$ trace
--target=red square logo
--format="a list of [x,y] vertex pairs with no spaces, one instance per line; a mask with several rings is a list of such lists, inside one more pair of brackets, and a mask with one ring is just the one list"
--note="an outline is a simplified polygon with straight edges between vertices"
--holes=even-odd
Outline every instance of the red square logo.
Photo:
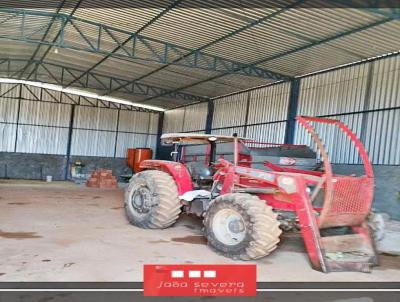
[[219,265],[191,264],[189,265],[144,265],[144,295],[147,296],[256,296],[256,265]]

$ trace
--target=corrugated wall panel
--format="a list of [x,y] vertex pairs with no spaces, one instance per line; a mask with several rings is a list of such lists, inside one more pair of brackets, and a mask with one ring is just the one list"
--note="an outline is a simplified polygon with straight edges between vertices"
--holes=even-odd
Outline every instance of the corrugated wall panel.
[[192,105],[185,107],[166,111],[164,114],[163,133],[184,132],[192,132],[204,130],[206,127],[206,123],[208,108],[208,103],[201,103],[199,104]]
[[246,138],[251,138],[257,141],[261,142],[280,143],[284,143],[286,124],[286,122],[280,122],[278,123],[265,124],[261,125],[249,126],[248,125],[247,130]]
[[[335,129],[335,137],[332,137],[330,143],[333,160],[334,163],[343,163],[354,164],[361,163],[361,159],[354,145],[347,136],[340,131]],[[357,137],[362,138],[362,127],[363,114],[355,114],[353,115],[348,115],[337,117],[335,117],[343,122],[355,133]]]
[[327,115],[350,112],[359,111],[363,110],[364,103],[366,96],[366,89],[368,74],[370,63],[353,66],[337,70],[304,78],[301,81],[298,108],[298,114],[311,116],[322,115]]
[[50,154],[65,154],[67,148],[68,128],[45,127],[37,126],[19,125],[18,127],[17,152],[29,153]]
[[214,129],[210,132],[213,134],[220,135],[226,135],[230,136],[234,134],[235,133],[237,133],[239,137],[243,137],[244,135],[244,133],[245,127],[241,126],[243,127],[235,127],[218,129]]
[[147,148],[151,148],[153,151],[153,159],[155,154],[157,142],[157,135],[148,135],[147,142],[146,148],[147,146]]
[[208,104],[206,103],[199,103],[201,104],[197,104],[185,107],[185,118],[183,122],[183,131],[185,132],[189,132],[200,130],[204,130],[206,127],[206,123],[208,108]]
[[63,102],[74,104],[80,103],[79,102],[80,96],[72,94],[63,93],[62,99],[63,97]]
[[28,101],[22,100],[20,106],[19,123],[24,124],[31,124],[40,125],[69,127],[70,114],[71,106],[69,105],[62,104]]
[[120,111],[119,123],[118,130],[121,131],[131,132],[144,133],[148,133],[150,126],[150,114],[148,113],[142,112],[124,111]]
[[290,83],[281,83],[283,84],[273,85],[250,91],[250,98],[249,109],[248,124],[252,124],[286,120],[289,100],[290,88]]
[[16,125],[10,124],[0,124],[0,151],[3,152],[14,152],[15,142],[16,129]]
[[245,124],[246,112],[248,93],[244,92],[242,93],[236,94],[224,97],[214,100],[214,108],[213,121],[212,128],[218,128],[234,126],[240,126]]
[[[128,147],[129,148],[142,148],[147,147],[148,141],[148,135],[141,134],[123,133],[118,133],[117,144],[116,157],[126,157]],[[153,148],[153,152],[155,151]]]
[[[330,157],[331,163],[354,164],[360,164],[360,159],[354,146],[345,134],[336,127],[328,124],[314,123],[310,123],[315,127],[316,131],[321,138]],[[362,137],[362,126],[363,114],[352,114],[350,115],[335,116],[330,118],[341,120],[343,122],[360,138]],[[304,144],[310,146],[316,151],[316,147],[310,135],[306,132],[302,126],[297,125],[296,129],[295,144]]]
[[115,139],[116,132],[86,130],[74,129],[73,132],[72,139],[71,154],[74,155],[89,156],[114,157]]
[[0,98],[0,122],[16,122],[17,118],[17,116],[18,100],[10,99]]
[[41,98],[41,96],[44,100],[53,102],[56,100],[52,99],[48,99],[50,98],[48,94],[44,94],[44,96],[41,92],[42,89],[39,87],[25,85],[21,85],[21,97],[22,99],[31,100],[37,100]]
[[[316,116],[327,115],[341,120],[350,126],[363,141],[373,164],[394,165],[399,165],[398,133],[400,128],[399,109],[392,109],[400,106],[400,56],[393,56],[362,64],[304,78],[301,81],[299,104],[298,110],[299,114]],[[335,145],[335,148],[330,150],[333,162],[340,163],[356,164],[360,162],[355,150],[351,148],[346,140],[339,140],[336,134],[328,129],[320,128],[321,134],[326,136],[327,145]],[[310,142],[310,138],[306,138],[303,131],[297,129],[295,143],[305,143]],[[368,112],[368,110],[380,110],[375,112]],[[339,113],[346,113],[346,115],[335,115]]]
[[80,128],[98,130],[109,130],[114,131],[116,130],[117,114],[117,110],[108,109],[91,107],[77,106],[75,111],[74,128]]
[[[43,89],[42,93],[41,98],[43,101],[54,102],[59,102],[63,96],[63,93],[59,91],[44,89]],[[32,90],[33,87],[28,87]],[[31,97],[30,97],[30,99],[35,99]]]
[[11,84],[1,83],[0,86],[0,95],[4,95],[5,98],[19,99],[20,93],[20,89],[21,85],[17,84]]
[[[230,135],[236,131],[239,135],[248,137],[259,141],[283,143],[285,135],[286,123],[287,115],[290,92],[290,83],[281,83],[283,84],[272,85],[221,98],[214,101],[214,107],[218,109],[214,110],[213,133]],[[247,122],[246,121],[247,103],[249,104]]]
[[204,130],[197,130],[195,131],[191,131],[189,132],[194,133],[204,134],[207,132]]
[[152,134],[157,134],[158,130],[159,114],[157,113],[150,113],[150,122],[149,133]]
[[378,109],[394,107],[400,107],[400,56],[396,56],[375,61],[373,67],[373,79],[371,84],[371,88],[370,99],[367,109]]
[[183,124],[185,112],[185,108],[178,108],[180,109],[169,110],[164,113],[163,132],[164,133],[182,132],[183,128]]
[[[65,99],[71,98],[77,102],[80,97],[73,95],[66,95],[56,91],[51,91],[31,86],[0,83],[0,94],[5,94],[0,99],[0,128],[2,141],[0,145],[0,151],[9,152],[14,152],[16,133],[18,128],[17,152],[56,154],[67,154],[68,133],[71,115],[71,105],[58,103],[63,96],[63,102],[69,102]],[[118,112],[120,116],[118,128],[123,133],[129,136],[137,132],[142,133],[145,140],[139,147],[150,147],[155,151],[157,135],[159,113],[138,112],[105,108],[99,108],[75,105],[75,110],[71,151],[72,155],[99,156],[113,157],[115,150],[115,142]],[[120,152],[124,158],[126,150]],[[39,103],[38,99],[45,101]],[[21,94],[22,100],[18,100]]]
[[400,138],[400,109],[391,110],[366,113],[365,138],[365,145],[369,153],[370,158],[374,164],[395,165],[400,165],[400,150],[399,146]]

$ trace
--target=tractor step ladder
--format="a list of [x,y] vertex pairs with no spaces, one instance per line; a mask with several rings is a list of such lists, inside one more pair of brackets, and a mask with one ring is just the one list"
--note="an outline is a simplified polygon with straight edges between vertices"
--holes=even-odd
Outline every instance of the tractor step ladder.
[[[324,204],[318,217],[312,206],[312,200],[306,195],[297,203],[298,207],[297,211],[304,238],[308,238],[305,242],[307,250],[314,268],[327,272],[338,271],[356,271],[369,272],[371,267],[378,264],[374,244],[366,221],[369,214],[373,198],[374,179],[371,165],[366,152],[360,141],[351,130],[340,121],[321,118],[296,117],[300,124],[310,133],[318,148],[324,164],[323,184],[321,188],[324,192]],[[366,175],[359,177],[333,175],[328,155],[322,142],[309,122],[315,122],[333,124],[345,133],[355,145],[363,161]],[[347,227],[348,232],[342,235],[326,236],[321,236],[321,230],[327,230],[338,227]]]

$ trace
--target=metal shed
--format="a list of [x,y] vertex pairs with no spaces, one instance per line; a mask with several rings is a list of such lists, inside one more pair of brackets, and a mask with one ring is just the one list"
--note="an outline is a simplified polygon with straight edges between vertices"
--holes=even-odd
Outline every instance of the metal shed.
[[[215,200],[240,194],[242,199],[227,200],[229,218],[216,225],[244,235],[231,237],[227,244],[233,246],[244,243],[254,252],[253,257],[247,252],[230,260],[247,259],[257,262],[257,282],[312,281],[359,282],[357,286],[365,286],[363,296],[369,294],[370,281],[387,282],[387,295],[400,279],[399,257],[380,255],[382,266],[369,274],[350,273],[330,275],[313,272],[304,253],[310,243],[330,256],[334,267],[344,254],[335,244],[351,246],[345,251],[360,257],[366,251],[352,247],[370,236],[366,221],[372,216],[370,211],[387,213],[379,217],[395,226],[385,242],[398,244],[400,212],[400,6],[396,0],[104,0],[1,0],[0,8],[0,239],[6,241],[0,252],[0,281],[6,281],[0,295],[13,295],[6,287],[16,281],[128,281],[129,286],[114,282],[113,292],[140,299],[144,263],[156,263],[155,269],[166,275],[157,263],[228,263],[206,246],[208,214]],[[314,122],[321,119],[309,117],[326,117],[342,121],[354,132],[366,149],[373,167],[366,165],[368,179],[341,175],[357,176],[364,172],[358,151],[328,126],[339,123],[366,159],[363,148],[343,123],[328,121],[317,129],[324,143],[316,144],[296,122],[296,115],[310,116],[299,120]],[[341,204],[341,211],[333,212],[328,226],[345,233],[345,240],[332,243],[338,236],[325,236],[319,231],[324,213],[317,204],[320,190],[328,197],[337,192],[337,204],[331,199],[323,206]],[[163,147],[159,138],[166,133],[176,141],[196,135],[210,142],[209,146],[194,146],[195,150]],[[307,150],[313,171],[295,170],[296,156],[287,152],[291,150]],[[41,291],[47,284],[38,282],[17,299],[28,298],[33,287],[40,301],[71,299],[70,294],[46,297]],[[276,248],[282,228],[295,230],[280,242],[284,253],[272,255],[271,261],[257,260]],[[182,163],[147,161],[140,168],[133,156],[137,151],[151,158],[165,160],[181,157]],[[376,262],[374,246],[368,238],[369,262],[346,263],[363,271]],[[225,179],[247,181],[234,188],[215,194]],[[357,223],[345,224],[343,219],[353,208],[362,213]],[[188,193],[197,195],[198,215],[206,224],[192,219],[197,207],[183,197]],[[268,171],[271,152],[275,161],[291,167]],[[273,203],[287,202],[282,208],[269,208],[268,194],[275,194]],[[239,149],[237,136],[244,137],[243,154],[231,152]],[[217,140],[234,142],[223,146],[230,152],[221,152]],[[137,210],[139,218],[145,217],[146,223],[138,223],[130,216]],[[310,183],[293,174],[309,172]],[[155,232],[132,227],[129,222],[137,226],[163,229]],[[194,278],[207,277],[197,266]],[[317,148],[324,149],[322,168]],[[155,218],[145,213],[162,208]],[[84,290],[95,291],[91,283],[84,283]],[[156,168],[162,171],[146,171],[138,176],[139,170]],[[298,230],[309,232],[301,241]],[[183,183],[187,185],[185,191],[174,190]],[[269,237],[267,241],[253,241],[255,237]],[[330,241],[335,249],[324,251]],[[317,300],[327,298],[328,288]],[[240,156],[247,166],[238,166]],[[162,165],[172,167],[168,175]],[[262,188],[268,180],[274,186]],[[138,281],[132,295],[132,281]],[[187,274],[180,269],[178,279]]]

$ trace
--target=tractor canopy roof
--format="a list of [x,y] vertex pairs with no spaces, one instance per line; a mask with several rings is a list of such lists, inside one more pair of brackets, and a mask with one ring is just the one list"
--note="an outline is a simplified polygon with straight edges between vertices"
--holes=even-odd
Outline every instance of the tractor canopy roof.
[[[179,143],[184,144],[205,144],[211,142],[224,143],[233,142],[235,137],[233,136],[214,135],[210,134],[188,133],[168,133],[161,136],[162,141],[167,144]],[[240,141],[244,138],[239,138]]]

